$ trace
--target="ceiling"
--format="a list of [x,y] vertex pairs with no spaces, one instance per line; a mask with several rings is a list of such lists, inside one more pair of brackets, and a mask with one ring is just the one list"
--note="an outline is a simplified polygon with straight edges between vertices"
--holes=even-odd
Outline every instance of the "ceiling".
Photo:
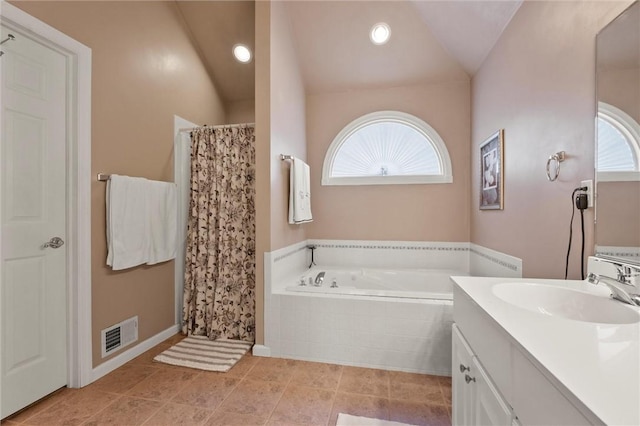
[[[521,4],[522,0],[487,1],[483,0],[458,1],[406,0],[384,1],[323,1],[304,0],[286,2],[301,72],[307,93],[393,86],[469,78],[476,72]],[[233,44],[243,43],[254,49],[254,1],[192,1],[176,0],[179,8],[208,69],[221,95],[226,102],[254,99],[255,63],[243,64],[236,62],[231,55]],[[372,25],[382,21],[391,26],[391,40],[382,46],[374,46],[369,40],[369,31]]]

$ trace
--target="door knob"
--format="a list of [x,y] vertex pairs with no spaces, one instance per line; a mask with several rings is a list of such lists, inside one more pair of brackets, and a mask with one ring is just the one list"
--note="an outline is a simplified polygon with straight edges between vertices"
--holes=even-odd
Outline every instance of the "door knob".
[[60,247],[64,244],[64,240],[62,238],[58,237],[54,237],[49,241],[45,243],[44,243],[42,247],[45,248],[50,247],[56,249]]

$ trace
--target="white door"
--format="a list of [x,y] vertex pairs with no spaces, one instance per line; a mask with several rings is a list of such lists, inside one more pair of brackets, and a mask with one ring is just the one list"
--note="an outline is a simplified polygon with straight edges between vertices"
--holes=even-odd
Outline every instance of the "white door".
[[7,416],[67,384],[67,298],[66,245],[45,247],[45,243],[56,237],[66,240],[66,154],[67,66],[66,57],[2,25],[2,40],[10,33],[16,37],[0,47],[4,54],[0,59],[2,80],[1,93],[1,171],[0,175],[2,243],[1,258],[1,392],[0,419]]

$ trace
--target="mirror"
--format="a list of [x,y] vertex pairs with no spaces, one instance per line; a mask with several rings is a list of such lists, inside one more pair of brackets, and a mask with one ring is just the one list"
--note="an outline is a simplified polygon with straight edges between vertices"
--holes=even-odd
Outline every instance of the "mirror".
[[598,34],[596,38],[596,82],[597,106],[596,159],[596,224],[595,228],[596,254],[600,256],[614,257],[629,262],[640,264],[640,124],[640,37],[640,3],[636,1]]

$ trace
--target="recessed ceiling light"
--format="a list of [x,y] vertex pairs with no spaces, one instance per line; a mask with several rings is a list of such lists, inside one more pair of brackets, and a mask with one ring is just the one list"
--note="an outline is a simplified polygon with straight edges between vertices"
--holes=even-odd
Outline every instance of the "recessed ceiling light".
[[233,53],[236,59],[240,62],[245,63],[250,62],[252,57],[251,52],[246,46],[241,44],[238,44],[233,47]]
[[377,45],[381,45],[385,43],[389,40],[391,32],[389,25],[383,22],[374,25],[371,30],[370,34],[370,38],[373,43]]

